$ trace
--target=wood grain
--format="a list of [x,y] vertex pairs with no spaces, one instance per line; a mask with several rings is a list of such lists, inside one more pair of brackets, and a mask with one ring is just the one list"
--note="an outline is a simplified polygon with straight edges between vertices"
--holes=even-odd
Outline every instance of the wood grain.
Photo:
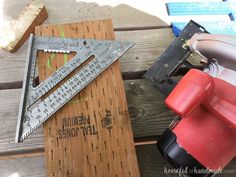
[[14,139],[15,135],[17,119],[18,110],[20,98],[21,90],[19,89],[17,90],[1,90],[0,93],[0,124],[0,154],[3,155],[9,154],[24,153],[29,151],[33,151],[44,147],[43,144],[42,133],[42,129],[36,130],[35,134],[34,134],[27,140],[23,143],[15,143]]
[[[93,176],[128,177],[132,176],[139,177],[139,171],[135,151],[132,132],[122,78],[121,77],[119,61],[116,61],[82,91],[72,99],[70,103],[66,105],[52,116],[44,125],[45,147],[45,151],[47,163],[47,176],[67,176],[75,177],[80,176],[89,177]],[[37,27],[35,31],[37,35],[62,37],[63,32],[63,37],[82,38],[94,38],[99,39],[114,40],[114,34],[111,20],[99,20],[72,24],[58,25],[48,25]],[[41,82],[54,72],[47,67],[47,59],[52,54],[44,53],[39,53],[38,57],[39,77]],[[53,60],[55,65],[57,69],[64,64],[65,54],[56,54]],[[74,54],[68,54],[68,59],[72,58]]]
[[[117,40],[126,41],[132,41],[136,44],[135,45],[128,53],[121,58],[121,66],[122,72],[133,72],[147,70],[151,67],[158,58],[165,50],[171,43],[173,40],[172,30],[169,28],[165,28],[163,29],[142,30],[134,31],[127,31],[117,32],[115,33],[116,37]],[[189,57],[189,61],[195,65],[199,65],[200,58],[197,54],[193,54]]]
[[[163,159],[163,158],[158,151],[156,147],[156,145],[143,145],[141,146],[136,146],[136,150],[139,166],[141,177],[176,177],[179,175],[177,174],[166,174],[164,170],[167,169],[167,170],[172,168],[168,162]],[[46,177],[45,159],[44,156],[37,156],[35,157],[21,158],[5,160],[0,160],[0,171],[1,177],[11,177],[10,175],[16,173],[21,177]],[[217,177],[235,177],[236,173],[236,159],[235,159],[229,164],[228,164],[222,174],[217,175]]]
[[5,160],[0,160],[0,176],[3,177],[46,177],[45,164],[45,160],[43,156],[38,156],[40,157],[21,158]]
[[132,129],[134,134],[135,140],[139,141],[145,139],[156,139],[158,135],[160,135],[170,123],[174,116],[172,112],[165,106],[164,102],[165,96],[155,88],[152,85],[149,81],[142,79],[136,80],[124,81],[125,86],[126,94],[132,125]]
[[[131,31],[115,32],[116,40],[125,41],[131,41],[135,42],[135,45],[129,52],[122,56],[120,60],[122,72],[134,72],[146,70],[152,65],[155,61],[169,45],[173,39],[170,27],[164,29],[145,30]],[[24,69],[25,60],[26,56],[27,45],[26,44],[21,48],[14,54],[10,54],[6,52],[0,50],[0,82],[2,83],[9,82],[22,81]],[[192,60],[198,63],[199,59],[195,54]]]
[[[175,177],[179,176],[179,174],[167,173],[165,172],[165,168],[166,170],[174,168],[162,157],[157,148],[156,145],[142,145],[140,146],[136,146],[136,151],[138,159],[140,171],[142,177]],[[236,173],[236,159],[235,157],[225,168],[225,169],[222,174],[215,175],[218,177],[235,177]]]
[[[150,82],[143,79],[138,80],[130,80],[124,81],[124,83],[127,100],[132,127],[135,139],[139,141],[141,139],[149,139],[153,137],[157,137],[168,125],[172,119],[172,113],[165,107],[164,102],[164,98],[162,94],[152,86]],[[20,153],[27,151],[31,151],[34,149],[38,149],[43,147],[42,129],[40,128],[38,132],[34,132],[23,144],[18,144],[14,143],[15,130],[16,126],[17,118],[21,89],[15,89],[11,90],[0,90],[0,122],[4,122],[0,124],[0,154],[13,153]]]

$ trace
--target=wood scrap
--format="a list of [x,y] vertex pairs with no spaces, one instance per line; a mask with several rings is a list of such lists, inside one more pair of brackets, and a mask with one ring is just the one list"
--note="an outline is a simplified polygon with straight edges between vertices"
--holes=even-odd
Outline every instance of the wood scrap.
[[44,5],[41,0],[31,0],[27,6],[24,9],[16,20],[14,20],[3,22],[0,31],[0,47],[5,50],[12,52],[14,52],[21,47],[28,38],[30,34],[30,33],[34,32],[35,27],[43,23],[48,16],[46,9]]

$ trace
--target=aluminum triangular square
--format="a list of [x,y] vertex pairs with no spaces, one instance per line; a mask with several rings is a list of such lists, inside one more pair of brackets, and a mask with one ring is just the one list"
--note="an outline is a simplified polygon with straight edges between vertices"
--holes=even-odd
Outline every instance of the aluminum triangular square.
[[[20,105],[16,133],[16,142],[22,142],[27,137],[52,115],[77,94],[123,54],[135,44],[131,42],[123,42],[107,40],[83,39],[60,38],[50,37],[36,37],[31,34],[29,41],[28,52],[25,71]],[[60,52],[65,53],[76,52],[77,54],[69,61],[36,87],[33,86],[37,60],[37,50],[42,50],[46,52]],[[91,55],[95,57],[85,66],[70,78],[41,102],[32,108],[30,107],[35,103],[44,95],[53,88],[68,75],[86,61]]]

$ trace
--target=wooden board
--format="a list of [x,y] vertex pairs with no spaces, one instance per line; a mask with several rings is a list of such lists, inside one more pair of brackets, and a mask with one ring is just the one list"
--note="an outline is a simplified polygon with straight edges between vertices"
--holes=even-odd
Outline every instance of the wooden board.
[[16,130],[17,118],[19,107],[20,98],[21,90],[19,89],[17,90],[0,90],[0,143],[0,157],[5,156],[12,154],[16,154],[25,153],[41,149],[44,147],[43,142],[42,129],[36,130],[36,132],[27,140],[23,143],[15,143],[15,136]]
[[168,126],[174,117],[173,113],[167,108],[164,102],[165,98],[164,95],[155,88],[153,86],[150,82],[144,79],[137,79],[135,80],[128,80],[124,82],[125,86],[126,95],[131,119],[133,134],[134,132],[134,137],[136,141],[145,140],[149,140],[153,139],[156,140],[157,136],[161,134]]
[[[47,24],[57,24],[77,22],[91,20],[101,19],[105,19],[109,18],[112,19],[114,27],[117,30],[139,29],[152,28],[156,28],[169,27],[169,25],[161,20],[161,19],[157,17],[144,12],[140,10],[123,3],[115,3],[120,5],[111,6],[109,2],[107,2],[107,5],[102,5],[98,3],[92,2],[87,2],[75,0],[66,0],[68,1],[60,0],[55,1],[49,0],[43,0],[44,3],[49,13],[49,17],[46,21]],[[9,1],[4,1],[3,8],[4,6],[4,16],[11,19],[15,19],[27,3],[28,0],[20,0],[22,1],[14,0]],[[153,6],[153,2],[145,5],[148,6]]]
[[[169,45],[172,42],[173,38],[170,28],[163,28],[165,29],[160,29],[144,30],[115,32],[115,36],[116,40],[125,41],[131,41],[135,42],[135,45],[126,55],[122,56],[120,60],[122,72],[136,72],[148,69]],[[10,54],[4,51],[0,51],[0,82],[2,83],[7,82],[11,82],[22,81],[23,77],[24,68],[25,60],[26,56],[27,44],[26,44],[21,48],[14,54]],[[200,58],[195,55],[192,60],[198,61]]]
[[[136,149],[139,166],[141,175],[141,177],[175,177],[179,176],[178,174],[168,173],[165,172],[165,170],[172,169],[171,165],[165,160],[163,158],[158,151],[156,147],[156,145],[143,145],[141,146],[136,146]],[[45,159],[44,156],[35,156],[31,157],[26,157],[4,160],[0,160],[0,173],[2,177],[11,177],[10,175],[14,174],[18,174],[21,177],[46,177]],[[229,164],[228,164],[222,174],[217,175],[217,177],[235,177],[236,173],[236,159],[235,159]]]
[[[128,80],[124,81],[124,85],[126,94],[129,112],[131,120],[132,128],[134,135],[135,141],[145,140],[149,139],[154,138],[161,134],[163,131],[169,124],[173,118],[171,111],[165,106],[164,101],[164,96],[155,88],[152,85],[149,81],[142,79],[137,79],[135,80]],[[9,90],[0,90],[0,96],[1,100],[0,105],[0,156],[10,154],[23,153],[32,151],[36,149],[41,149],[44,147],[43,142],[42,129],[40,128],[29,137],[24,143],[16,144],[14,141],[16,124],[21,91],[21,89],[13,89]]]
[[44,5],[41,0],[31,0],[20,14],[18,18],[15,20],[10,21],[3,26],[3,28],[1,25],[1,42],[0,47],[5,50],[12,52],[14,52],[23,45],[25,41],[26,41],[30,34],[34,32],[35,27],[43,23],[48,16],[46,9]]
[[[146,145],[136,146],[137,157],[139,162],[140,172],[142,177],[177,177],[181,175],[177,171],[173,172],[174,170],[172,166],[162,157],[155,144],[151,145]],[[216,177],[235,177],[236,175],[236,159],[233,159],[225,168],[221,174],[216,175]]]
[[[115,32],[115,36],[116,40],[125,41],[129,40],[135,42],[135,47],[131,48],[127,55],[122,56],[120,60],[122,72],[126,72],[143,70],[147,70],[150,66],[165,49],[169,45],[173,39],[170,28],[166,28],[164,29],[147,30],[129,31]],[[0,60],[0,82],[13,82],[22,80],[23,76],[25,60],[26,56],[27,45],[24,45],[21,49],[16,52],[16,54],[10,54],[0,50],[0,57],[3,57]]]
[[[138,177],[139,173],[135,151],[132,131],[130,123],[127,105],[120,70],[119,60],[114,63],[94,81],[75,97],[44,124],[45,146],[45,150],[47,162],[47,172],[48,176],[66,176],[70,177],[85,176],[83,177],[100,176],[129,177],[133,176]],[[74,24],[60,25],[48,25],[37,27],[35,32],[39,35],[46,36],[54,36],[79,38],[114,39],[114,34],[111,20],[99,20],[101,21],[83,22]],[[38,56],[39,60],[39,73],[40,81],[44,80],[54,72],[47,65],[50,54],[45,54],[41,52]],[[56,54],[53,60],[56,68],[62,66],[67,58],[72,58],[73,54]]]
[[45,160],[44,156],[39,156],[37,157],[19,158],[10,159],[6,160],[0,160],[0,176],[3,177],[46,177],[46,171]]

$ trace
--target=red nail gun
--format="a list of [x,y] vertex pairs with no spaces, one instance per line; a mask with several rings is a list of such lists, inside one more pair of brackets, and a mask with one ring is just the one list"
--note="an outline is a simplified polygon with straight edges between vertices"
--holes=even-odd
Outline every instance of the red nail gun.
[[[216,35],[210,34],[202,27],[191,20],[184,29],[179,37],[175,38],[173,42],[160,57],[154,65],[145,73],[144,77],[152,81],[155,86],[166,95],[169,95],[165,101],[168,107],[177,114],[177,118],[171,123],[170,128],[166,129],[157,142],[158,147],[163,156],[176,168],[181,168],[183,173],[187,173],[187,175],[199,177],[208,177],[212,176],[224,168],[236,155],[236,37],[223,35]],[[178,84],[172,79],[176,72],[184,65],[190,68],[195,67],[185,60],[192,52],[197,53],[205,59],[205,64],[203,67],[203,71],[191,68]]]

